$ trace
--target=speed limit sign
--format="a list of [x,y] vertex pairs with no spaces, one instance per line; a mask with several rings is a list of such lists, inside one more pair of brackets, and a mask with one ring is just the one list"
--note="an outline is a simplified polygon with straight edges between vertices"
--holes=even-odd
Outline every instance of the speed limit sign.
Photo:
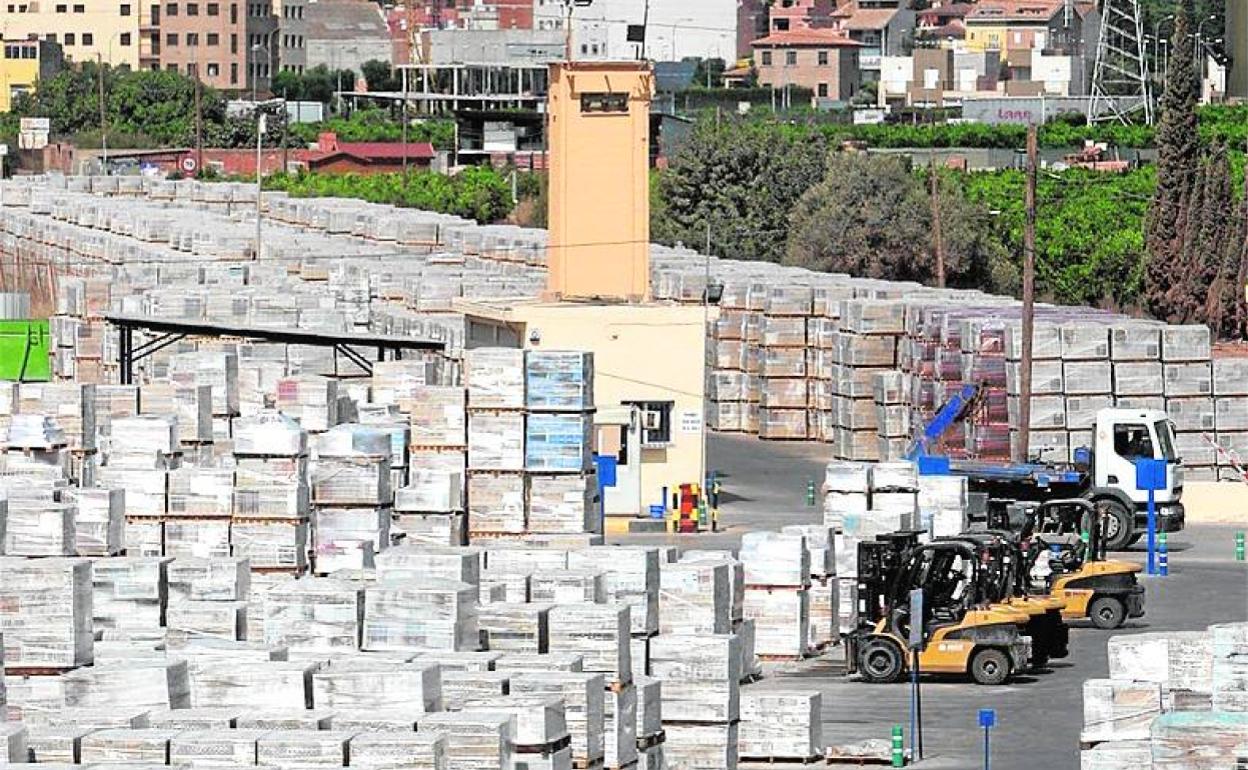
[[197,167],[197,162],[194,156],[187,156],[181,160],[181,167],[184,172],[193,173]]

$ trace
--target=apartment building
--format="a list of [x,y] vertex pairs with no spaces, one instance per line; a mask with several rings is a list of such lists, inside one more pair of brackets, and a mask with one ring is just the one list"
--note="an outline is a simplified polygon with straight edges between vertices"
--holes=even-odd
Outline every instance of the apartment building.
[[753,41],[754,59],[760,86],[783,89],[788,85],[808,88],[820,103],[845,102],[852,98],[860,85],[859,54],[862,44],[851,39],[843,32],[819,29],[805,29],[788,31],[774,31],[766,37]]
[[3,11],[0,32],[6,40],[26,40],[32,37],[61,46],[65,59],[72,62],[101,60],[115,66],[126,65],[136,69],[139,64],[139,0],[0,0],[0,7]]
[[[363,64],[371,60],[390,62],[393,51],[386,19],[377,4],[371,0],[319,0],[306,5],[305,28],[305,65],[309,68],[323,65],[331,70],[348,69],[359,75]],[[344,84],[348,89],[355,84]]]
[[278,20],[278,60],[281,71],[303,73],[307,66],[307,54],[306,49],[307,27],[306,17],[308,0],[275,0],[274,7]]
[[39,39],[17,40],[0,38],[3,49],[0,60],[0,113],[7,112],[12,108],[12,101],[21,94],[33,92],[38,81],[52,77],[64,67],[63,55],[59,44]]

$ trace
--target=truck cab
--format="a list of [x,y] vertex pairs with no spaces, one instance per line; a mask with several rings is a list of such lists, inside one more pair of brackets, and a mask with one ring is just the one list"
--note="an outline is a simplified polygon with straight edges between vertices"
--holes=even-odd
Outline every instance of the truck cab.
[[1164,460],[1167,464],[1166,488],[1154,492],[1158,521],[1158,532],[1173,532],[1183,529],[1185,515],[1182,503],[1183,470],[1175,449],[1174,425],[1163,411],[1110,408],[1097,412],[1093,445],[1088,460],[1090,465],[1091,487],[1084,496],[1095,504],[1105,518],[1105,540],[1110,549],[1122,548],[1138,540],[1146,530],[1148,492],[1137,488],[1136,461],[1142,459]]

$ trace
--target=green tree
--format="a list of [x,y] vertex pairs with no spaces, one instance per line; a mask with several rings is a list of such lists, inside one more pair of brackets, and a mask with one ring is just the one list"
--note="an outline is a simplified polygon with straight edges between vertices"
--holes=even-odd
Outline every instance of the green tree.
[[1188,231],[1183,202],[1191,197],[1199,163],[1199,139],[1196,108],[1200,85],[1193,59],[1193,47],[1190,42],[1192,0],[1180,0],[1173,31],[1168,77],[1162,99],[1160,120],[1156,132],[1158,151],[1156,188],[1146,223],[1145,241],[1149,257],[1145,283],[1145,304],[1155,316],[1170,321],[1191,311],[1190,299],[1198,292],[1192,282],[1194,277],[1189,271],[1175,272],[1174,260],[1183,254]]
[[[835,151],[830,154],[824,179],[803,196],[793,212],[785,262],[812,269],[894,280],[933,282],[935,265],[932,238],[932,212],[928,181],[911,170],[907,161],[899,157]],[[973,285],[991,289],[996,282],[1012,283],[1004,250],[990,238],[984,225],[986,212],[966,200],[956,186],[941,180],[940,210],[947,282],[951,285]]]
[[389,63],[378,60],[370,60],[362,64],[361,71],[370,92],[387,91],[397,91],[402,89],[401,79],[395,75]]
[[798,128],[781,131],[769,123],[726,120],[700,122],[682,148],[671,158],[669,167],[660,177],[658,192],[663,204],[652,211],[652,237],[664,243],[682,242],[702,246],[709,223],[715,255],[736,259],[779,261],[784,252],[789,213],[803,194],[823,176],[826,142],[817,130]]

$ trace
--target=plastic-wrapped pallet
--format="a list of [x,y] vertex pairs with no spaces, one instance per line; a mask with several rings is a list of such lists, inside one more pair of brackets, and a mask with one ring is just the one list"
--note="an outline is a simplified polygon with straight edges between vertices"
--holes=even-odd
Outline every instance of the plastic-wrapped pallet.
[[274,406],[284,414],[297,420],[302,427],[310,431],[326,431],[337,423],[338,381],[312,374],[301,375],[281,378],[276,381]]
[[652,738],[662,732],[662,684],[660,680],[649,676],[637,676],[634,681],[634,685],[637,695],[635,734],[639,740]]
[[1153,767],[1151,746],[1148,739],[1128,741],[1108,741],[1080,750],[1080,770],[1148,770]]
[[167,511],[167,493],[168,471],[159,469],[139,469],[104,465],[97,470],[97,482],[101,487],[125,490],[125,511],[128,516],[163,517]]
[[275,730],[262,735],[257,739],[257,765],[264,767],[297,768],[344,767],[347,763],[347,743],[353,737],[351,733],[332,729],[328,730]]
[[464,473],[427,469],[408,469],[408,485],[395,490],[394,508],[396,512],[426,513],[431,512],[455,512],[463,510],[463,495]]
[[[1032,395],[1064,395],[1063,365],[1062,361],[1033,361],[1031,391]],[[1021,394],[1021,363],[1008,362],[1006,366],[1006,391],[1008,395],[1015,396]]]
[[76,507],[70,504],[33,500],[9,499],[0,508],[0,517],[7,519],[3,532],[3,545],[2,552],[10,556],[21,557],[76,556]]
[[525,354],[525,387],[526,407],[532,410],[569,411],[588,411],[594,408],[593,392],[594,366],[592,353],[577,351],[559,351],[531,350]]
[[[192,706],[236,707],[278,709],[298,709],[309,708],[308,697],[312,672],[317,668],[316,664],[292,661],[241,661],[230,658],[224,658],[201,664],[191,673]],[[239,727],[246,727],[240,720]]]
[[675,770],[722,770],[737,768],[739,753],[739,726],[737,722],[722,724],[670,723],[665,723],[666,740],[663,745],[664,759],[668,768]]
[[166,728],[110,728],[91,733],[83,737],[81,743],[81,760],[83,764],[102,764],[139,763],[159,765],[168,763],[170,741],[180,731]]
[[638,689],[630,685],[616,689],[608,689],[604,694],[604,765],[608,767],[623,767],[632,764],[637,758]]
[[482,603],[486,602],[487,591],[492,591],[496,588],[502,588],[502,601],[513,603],[525,603],[531,601],[531,593],[530,588],[531,576],[527,574],[514,574],[487,570],[482,573],[481,582]]
[[265,410],[255,415],[233,419],[232,425],[234,450],[237,455],[251,456],[296,457],[307,455],[307,433],[295,420],[275,410]]
[[4,664],[10,668],[35,667],[73,667],[91,664],[93,647],[91,565],[88,560],[55,558],[32,560],[0,556],[0,625],[3,629]]
[[[555,673],[523,673],[511,679],[511,694],[559,696],[564,700],[566,723],[571,736],[572,758],[576,762],[588,765],[603,758],[605,746],[604,739],[605,704],[604,677],[600,674],[569,672]],[[429,729],[428,720],[420,729]]]
[[3,743],[3,757],[9,763],[24,763],[28,761],[29,754],[28,743],[28,730],[26,726],[21,724],[6,724],[0,723],[0,739]]
[[75,519],[75,541],[77,554],[83,556],[115,556],[122,552],[125,505],[125,491],[121,489],[89,488],[66,489],[65,499],[76,508]]
[[819,649],[834,642],[839,639],[838,626],[838,607],[839,593],[837,581],[834,576],[813,578],[808,592],[809,598],[809,608],[807,640],[812,649]]
[[744,688],[741,693],[741,712],[739,730],[739,753],[742,758],[768,759],[807,760],[822,758],[825,751],[822,734],[821,699],[820,692],[778,691],[763,691],[757,688]]
[[348,746],[350,766],[370,770],[448,770],[448,740],[445,735],[435,732],[414,732],[412,733],[362,733],[351,738]]
[[423,720],[420,726],[421,732],[443,734],[447,741],[447,770],[480,770],[484,768],[506,768],[511,766],[516,719],[512,714],[493,712],[466,712],[444,712],[430,715]]
[[409,580],[440,579],[462,582],[471,585],[479,585],[483,552],[476,547],[445,547],[404,544],[386,550],[376,559],[379,579]]
[[310,509],[310,494],[306,459],[301,457],[283,458],[240,457],[236,458],[233,516],[237,519],[247,520],[266,519],[295,520],[306,517]]
[[1088,679],[1083,684],[1083,708],[1084,718],[1081,742],[1095,742],[1117,740],[1147,740],[1151,723],[1162,711],[1162,698],[1161,687],[1156,683],[1111,679]]
[[118,557],[94,561],[92,579],[95,595],[93,609],[95,626],[103,628],[147,629],[155,630],[163,626],[168,597],[167,566],[172,560],[165,558]]
[[475,409],[519,409],[525,407],[525,353],[522,349],[500,348],[475,348],[464,352],[464,379],[467,386],[469,406]]
[[248,521],[235,519],[231,525],[231,545],[235,556],[249,559],[253,568],[285,568],[301,573],[307,569],[308,520],[254,520]]
[[306,578],[276,584],[268,589],[263,596],[265,641],[270,645],[286,647],[293,650],[307,650],[326,651],[358,649],[362,623],[363,605],[362,589],[357,585],[328,578]]
[[[316,571],[321,574],[327,574],[341,568],[359,568],[372,567],[373,555],[388,547],[391,541],[390,529],[391,513],[388,507],[356,506],[344,508],[332,507],[318,507],[313,512],[314,552],[316,556]],[[368,546],[368,564],[357,563],[350,559],[332,559],[342,548],[361,545]]]
[[317,709],[269,707],[248,708],[240,712],[236,725],[238,729],[285,730],[328,730],[332,722],[333,712],[325,709]]
[[629,606],[633,634],[651,634],[657,632],[658,626],[660,565],[658,551],[654,548],[638,546],[598,546],[579,551],[568,552],[568,565],[574,568],[591,567],[605,569],[607,601]]
[[250,596],[250,569],[247,559],[227,557],[223,558],[177,558],[166,565],[169,604],[188,600],[233,602],[247,600]]
[[1212,353],[1212,340],[1209,328],[1201,323],[1192,325],[1166,325],[1161,328],[1161,359],[1165,362],[1208,361]]
[[148,714],[148,726],[174,728],[184,730],[224,730],[234,728],[241,713],[240,709],[231,707],[221,708],[204,707],[203,708],[157,709]]
[[312,674],[313,705],[318,708],[373,709],[377,710],[402,709],[411,713],[420,714],[441,710],[442,704],[439,666],[420,663],[393,664],[383,661],[371,661],[367,659],[344,658],[332,661]]
[[505,470],[518,471],[525,468],[525,416],[522,412],[508,411],[472,411],[468,420],[468,467],[474,470]]
[[[72,726],[49,725],[47,726],[29,726],[27,737],[27,755],[22,755],[18,761],[23,762],[29,761],[42,765],[51,763],[78,764],[80,760],[81,739],[93,730],[87,728]],[[8,758],[13,761],[11,753]],[[11,746],[13,738],[9,738]]]
[[256,761],[258,740],[268,732],[266,730],[254,729],[189,729],[171,737],[169,760],[171,765],[188,765],[194,767],[233,767],[254,765]]
[[1163,686],[1163,694],[1168,691],[1183,690],[1204,693],[1212,693],[1212,636],[1206,631],[1160,632],[1111,636],[1107,643],[1109,678],[1117,680],[1131,680],[1156,683]]
[[170,660],[163,663],[146,662],[133,664],[123,663],[86,667],[64,674],[66,706],[101,708],[106,707],[187,708],[190,704],[187,662],[180,660]]
[[584,671],[604,673],[609,683],[627,683],[631,681],[632,667],[629,642],[631,625],[628,606],[612,604],[565,604],[553,606],[549,614],[549,646],[552,653],[564,652],[582,655]]
[[606,580],[606,573],[599,569],[583,567],[563,570],[544,571],[533,575],[530,581],[530,591],[531,601],[563,604],[584,602],[601,604],[607,601]]
[[552,605],[537,603],[533,604],[507,603],[482,604],[478,610],[478,622],[485,644],[489,649],[539,653],[547,652],[549,641],[549,613]]
[[176,417],[179,441],[187,443],[212,441],[212,400],[213,390],[210,385],[192,386],[181,386],[171,383],[160,382],[144,385],[140,392],[140,413],[154,415],[172,415]]
[[368,586],[364,592],[363,631],[361,649],[371,651],[416,651],[424,649],[457,650],[477,650],[479,645],[479,633],[476,606],[477,586],[456,581],[444,580],[417,582],[395,580]]
[[732,605],[732,568],[727,562],[714,563],[679,562],[664,565],[660,573],[659,598],[659,629],[661,634],[723,634],[730,632]]
[[419,721],[425,714],[400,708],[395,710],[378,711],[374,709],[334,709],[333,729],[357,733],[386,733],[414,731],[417,727]]
[[1230,767],[1231,759],[1241,754],[1242,748],[1248,741],[1248,712],[1177,711],[1162,714],[1154,720],[1151,730],[1151,742],[1154,770],[1202,770],[1206,768]]
[[528,477],[528,530],[532,532],[553,533],[567,533],[596,532],[600,530],[600,512],[597,505],[598,490],[595,477],[591,474],[575,474],[555,475],[533,474]]
[[810,556],[804,536],[762,531],[744,533],[741,540],[740,559],[744,566],[744,581],[747,586],[784,586],[795,587],[807,585],[811,573]]
[[64,684],[59,677],[25,676],[15,676],[11,675],[3,678],[6,704],[0,712],[4,718],[0,723],[9,722],[23,722],[33,725],[64,724],[61,719],[65,709],[65,699]]
[[247,638],[247,602],[185,600],[170,604],[167,611],[167,632],[170,637],[182,637],[190,639],[207,638],[216,638],[228,640],[239,640]]
[[526,492],[528,488],[528,477],[518,473],[473,474],[468,477],[468,524],[470,533],[521,533],[527,530],[526,501]]
[[206,350],[192,353],[181,353],[171,356],[169,364],[169,377],[176,384],[184,387],[208,385],[212,387],[212,406],[214,415],[236,415],[239,410],[238,367],[237,355],[230,352]]
[[[557,745],[571,740],[561,698],[541,695],[511,695],[484,699],[467,704],[463,713],[478,714],[509,714],[514,718],[512,740],[513,750],[517,753],[537,754],[530,759],[537,762],[539,767],[547,767],[546,762],[552,759],[549,755],[558,753]],[[570,747],[566,745],[561,749],[568,754],[564,759],[564,767],[571,767]]]
[[735,722],[739,716],[739,699],[741,672],[740,640],[734,635],[660,635],[651,640],[651,676],[662,683],[663,712],[666,719],[705,722]]
[[1066,361],[1063,366],[1064,391],[1066,395],[1090,395],[1111,393],[1113,389],[1113,380],[1110,363],[1106,361]]
[[485,698],[506,694],[512,676],[511,672],[481,671],[442,671],[442,691],[444,707],[448,710],[460,710],[469,702]]
[[411,445],[418,447],[464,447],[467,442],[467,391],[461,387],[427,385],[414,388],[410,402],[400,401],[400,407],[410,413],[411,429]]
[[1217,711],[1248,712],[1248,623],[1227,623],[1209,626],[1209,632],[1212,638],[1213,661],[1212,666],[1212,708]]
[[212,469],[197,467],[187,467],[170,471],[168,478],[168,515],[172,517],[190,517],[197,518],[230,517],[232,513],[232,503],[234,480],[234,471],[229,469]]
[[312,498],[315,504],[325,506],[360,505],[382,506],[391,504],[393,497],[390,484],[390,457],[321,458],[315,465],[311,477]]
[[1113,391],[1116,396],[1149,396],[1162,395],[1164,389],[1163,366],[1158,360],[1115,363],[1113,364]]
[[808,589],[746,587],[744,602],[744,614],[746,619],[753,619],[755,626],[755,652],[761,655],[795,658],[804,656],[810,648],[809,632],[810,620],[810,595]]

